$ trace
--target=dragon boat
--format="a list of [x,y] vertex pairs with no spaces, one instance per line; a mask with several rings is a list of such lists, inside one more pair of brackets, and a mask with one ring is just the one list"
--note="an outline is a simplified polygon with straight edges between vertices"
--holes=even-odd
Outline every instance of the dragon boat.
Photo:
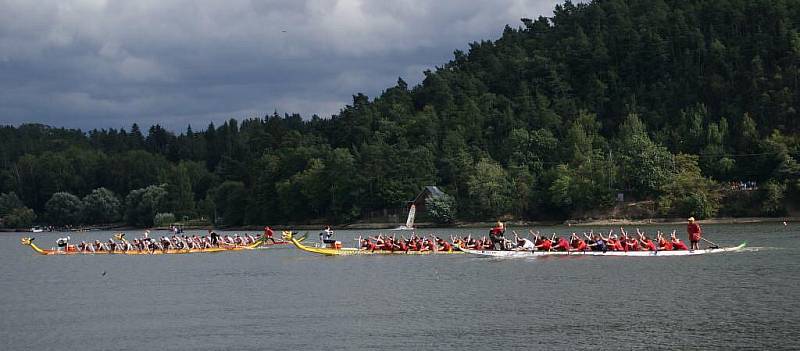
[[683,256],[689,256],[739,251],[745,248],[747,242],[744,242],[739,245],[734,247],[701,249],[697,250],[682,250],[660,251],[563,251],[513,251],[485,250],[478,250],[463,248],[459,249],[465,253],[483,256],[503,258],[523,258],[553,256],[597,256],[650,257]]
[[[63,250],[59,250],[54,248],[48,249],[43,249],[39,247],[33,242],[35,238],[31,237],[24,237],[20,240],[22,245],[26,245],[31,247],[36,252],[43,255],[95,255],[99,254],[112,255],[150,255],[173,254],[210,253],[229,251],[237,251],[254,249],[263,244],[263,239],[259,239],[255,242],[247,245],[237,245],[223,244],[218,247],[191,249],[166,249],[162,250],[158,249],[152,250],[121,250],[109,251],[105,250],[99,251],[79,251],[75,245],[69,245]],[[118,240],[128,243],[127,239],[124,237],[124,233],[117,233],[114,237]]]
[[343,256],[366,255],[421,255],[444,254],[464,254],[457,249],[446,251],[405,251],[371,250],[356,248],[345,248],[341,247],[341,242],[335,241],[329,243],[324,247],[313,247],[304,245],[301,241],[295,238],[293,232],[285,230],[282,234],[283,239],[291,242],[299,249],[307,252],[329,256]]

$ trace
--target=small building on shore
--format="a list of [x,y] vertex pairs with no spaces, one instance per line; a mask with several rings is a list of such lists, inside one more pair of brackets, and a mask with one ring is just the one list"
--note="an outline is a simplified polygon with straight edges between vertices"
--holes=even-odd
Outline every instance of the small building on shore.
[[428,198],[438,198],[446,195],[443,191],[436,186],[425,186],[419,194],[415,197],[413,201],[410,201],[407,207],[406,212],[411,205],[415,205],[417,214],[421,214],[426,213],[426,202]]

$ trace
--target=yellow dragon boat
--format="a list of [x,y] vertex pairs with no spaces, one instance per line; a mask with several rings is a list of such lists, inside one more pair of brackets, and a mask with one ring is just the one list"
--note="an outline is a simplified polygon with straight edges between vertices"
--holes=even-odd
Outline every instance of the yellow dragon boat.
[[[224,244],[219,247],[215,247],[198,249],[191,249],[139,250],[133,250],[121,251],[123,250],[108,251],[104,250],[100,251],[80,251],[76,249],[74,245],[69,245],[63,250],[58,250],[54,248],[50,249],[42,249],[32,242],[36,239],[32,237],[24,237],[20,240],[22,245],[26,245],[31,247],[36,252],[43,255],[94,255],[98,254],[115,255],[151,255],[174,254],[209,253],[255,249],[263,243],[263,238],[251,244],[245,245],[232,245]],[[116,239],[128,243],[122,232],[114,235]]]
[[294,238],[294,233],[290,231],[283,231],[282,234],[283,239],[290,241],[299,249],[307,252],[329,256],[342,256],[365,255],[425,255],[448,254],[463,254],[463,252],[457,250],[443,251],[400,251],[378,250],[371,250],[356,248],[342,248],[340,242],[337,242],[328,247],[313,247],[304,245],[298,239]]

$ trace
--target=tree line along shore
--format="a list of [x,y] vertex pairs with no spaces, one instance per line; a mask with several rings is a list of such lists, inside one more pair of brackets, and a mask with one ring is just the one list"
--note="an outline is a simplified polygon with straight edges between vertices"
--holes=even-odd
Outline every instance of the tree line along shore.
[[265,223],[328,223],[387,222],[403,215],[421,187],[436,185],[447,195],[431,200],[419,220],[442,224],[502,219],[558,222],[610,217],[647,218],[783,217],[797,214],[800,198],[800,121],[796,109],[800,102],[800,1],[652,1],[610,0],[556,5],[552,17],[523,18],[517,26],[505,26],[498,39],[470,43],[468,51],[455,50],[452,60],[426,72],[421,84],[411,87],[402,78],[375,98],[355,93],[352,103],[330,118],[277,113],[175,132],[159,126],[81,130],[30,124],[0,127],[0,226],[21,228],[36,224],[63,226],[118,222],[137,227],[189,222],[235,227]]

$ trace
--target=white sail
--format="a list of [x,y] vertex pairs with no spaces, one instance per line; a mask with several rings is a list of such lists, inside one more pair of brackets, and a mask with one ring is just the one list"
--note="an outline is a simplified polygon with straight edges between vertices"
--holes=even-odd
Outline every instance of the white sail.
[[414,222],[416,209],[415,205],[412,204],[409,210],[409,212],[405,226],[409,229],[414,228]]
[[390,230],[401,231],[413,231],[414,229],[414,224],[416,209],[415,205],[411,205],[405,225],[402,225],[396,228]]

